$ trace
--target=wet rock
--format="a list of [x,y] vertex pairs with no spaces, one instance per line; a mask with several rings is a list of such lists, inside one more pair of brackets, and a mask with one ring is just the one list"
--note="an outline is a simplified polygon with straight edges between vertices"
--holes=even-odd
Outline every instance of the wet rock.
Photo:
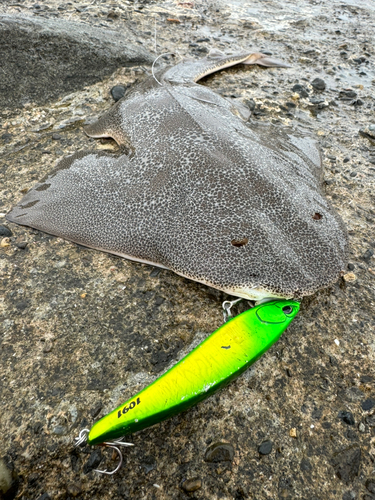
[[367,263],[369,263],[371,259],[374,254],[374,250],[371,248],[369,248],[363,255],[361,258],[363,260]]
[[0,45],[2,49],[1,60],[2,72],[8,77],[2,79],[0,85],[0,108],[16,108],[27,102],[45,103],[52,99],[98,81],[121,66],[131,66],[152,62],[152,58],[143,47],[131,44],[132,37],[130,33],[116,32],[62,19],[51,19],[9,15],[0,15]]
[[361,449],[356,445],[354,445],[349,447],[334,454],[332,458],[332,464],[335,470],[337,477],[347,484],[353,481],[356,476],[358,475],[361,458]]
[[258,451],[260,455],[267,455],[271,453],[273,445],[272,441],[268,440],[261,443],[262,444],[258,447]]
[[354,417],[352,413],[348,411],[340,411],[338,415],[338,416],[342,421],[348,425],[352,426],[355,425],[355,421]]
[[28,242],[24,241],[16,243],[16,245],[18,248],[23,250],[26,249],[26,248],[28,244]]
[[206,450],[204,460],[207,462],[215,463],[223,461],[232,461],[234,456],[234,450],[233,446],[229,443],[218,442],[210,445]]
[[320,91],[324,91],[326,87],[326,85],[323,79],[319,78],[315,78],[311,83],[312,87],[316,90]]
[[362,401],[361,406],[364,411],[370,411],[375,405],[375,400],[371,398],[367,398],[363,403]]
[[0,458],[0,500],[13,500],[16,496],[19,484],[18,476],[15,470],[13,463],[6,457]]
[[297,84],[292,87],[292,91],[296,92],[303,98],[308,97],[308,95],[309,95],[307,90],[304,86],[300,84]]
[[196,477],[196,478],[189,479],[183,482],[181,486],[186,492],[192,492],[196,491],[201,488],[202,484],[202,480],[201,479]]
[[90,454],[89,458],[85,464],[84,463],[83,472],[86,474],[94,469],[96,469],[99,465],[103,457],[101,453],[99,449],[95,450]]
[[3,237],[10,237],[12,236],[12,232],[6,226],[0,225],[0,238]]
[[113,87],[112,87],[111,91],[110,91],[113,98],[115,102],[116,102],[122,98],[123,96],[124,98],[125,92],[127,87],[126,87],[122,85],[117,85]]

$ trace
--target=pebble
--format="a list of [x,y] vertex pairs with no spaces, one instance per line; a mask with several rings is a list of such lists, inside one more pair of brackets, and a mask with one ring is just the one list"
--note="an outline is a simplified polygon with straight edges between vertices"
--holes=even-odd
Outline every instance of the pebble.
[[366,429],[365,425],[361,422],[358,427],[359,432],[364,433]]
[[28,242],[24,241],[22,242],[20,242],[16,243],[16,245],[18,248],[23,250],[26,249],[26,248],[28,244]]
[[334,454],[332,458],[332,464],[335,470],[337,477],[341,480],[347,484],[353,481],[358,474],[361,460],[361,451],[360,447],[356,445],[353,445]]
[[261,443],[262,444],[258,447],[258,451],[260,455],[267,455],[271,453],[273,445],[272,441],[268,440]]
[[346,89],[348,90],[343,90],[339,92],[339,98],[343,100],[349,100],[354,99],[357,97],[357,93],[354,91],[350,89]]
[[19,483],[18,477],[12,464],[8,463],[3,459],[0,459],[0,499],[13,500],[15,497],[18,489]]
[[59,426],[54,427],[52,431],[53,434],[58,435],[62,435],[66,434],[67,430],[64,426],[63,426],[57,425]]
[[375,405],[375,400],[371,398],[367,398],[363,403],[362,401],[361,406],[364,411],[370,411]]
[[116,102],[121,99],[125,95],[126,87],[122,85],[117,85],[113,87],[112,88],[110,92],[115,102]]
[[12,233],[6,226],[0,225],[0,236],[5,237],[11,237],[12,235]]
[[234,450],[233,446],[229,443],[218,442],[210,445],[206,450],[205,454],[204,461],[207,462],[215,463],[223,461],[232,461],[234,457]]
[[349,263],[348,266],[348,270],[353,271],[355,269],[355,265],[353,263]]
[[371,259],[371,258],[374,254],[374,250],[371,248],[369,248],[364,254],[361,258],[366,262],[369,263]]
[[297,84],[292,87],[292,91],[296,92],[303,98],[308,97],[308,92],[306,88],[304,86],[300,84]]
[[351,272],[347,273],[343,276],[343,279],[347,282],[351,282],[356,280],[357,279],[355,274]]
[[320,78],[315,78],[311,83],[312,86],[315,90],[324,91],[326,87],[325,81]]
[[297,429],[295,428],[291,428],[289,432],[289,436],[293,438],[297,438]]
[[354,417],[352,413],[348,411],[340,411],[338,414],[338,418],[339,418],[345,423],[348,425],[352,426],[356,424],[355,423]]
[[74,498],[76,498],[82,491],[81,485],[78,483],[70,483],[72,484],[68,484],[66,490],[68,494]]
[[196,491],[201,488],[202,484],[202,483],[201,479],[196,477],[196,478],[189,479],[183,482],[182,487],[186,492],[192,492]]
[[10,240],[7,236],[6,238],[3,238],[0,243],[0,247],[3,248],[10,246]]

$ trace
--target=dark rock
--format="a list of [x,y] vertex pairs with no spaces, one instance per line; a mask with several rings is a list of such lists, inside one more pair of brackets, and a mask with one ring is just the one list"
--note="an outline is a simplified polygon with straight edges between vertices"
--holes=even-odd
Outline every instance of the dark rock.
[[350,161],[350,158],[346,157],[345,159],[344,157],[343,163],[346,163]]
[[202,484],[202,480],[199,478],[193,478],[184,481],[181,486],[186,492],[192,492],[196,491],[201,488]]
[[349,263],[348,266],[348,270],[352,271],[353,270],[355,269],[355,265],[351,263]]
[[361,449],[357,445],[353,445],[345,449],[334,454],[332,458],[332,464],[339,479],[340,479],[347,484],[353,481],[356,476],[358,475],[361,458]]
[[371,259],[371,258],[374,254],[374,250],[371,248],[369,248],[364,254],[361,258],[366,262],[369,263]]
[[86,474],[94,469],[96,469],[99,465],[103,457],[101,453],[99,449],[95,450],[90,454],[89,458],[85,464],[84,463],[83,472]]
[[292,91],[296,92],[303,98],[308,97],[308,92],[306,88],[302,85],[301,84],[297,84],[292,87]]
[[45,493],[41,495],[36,499],[39,500],[51,500],[51,498],[48,493]]
[[112,87],[111,91],[110,91],[113,98],[115,102],[116,102],[122,98],[123,96],[124,98],[125,92],[127,87],[126,87],[122,85],[117,85],[113,87]]
[[365,485],[367,490],[371,493],[375,494],[375,477],[373,478],[371,478],[367,479]]
[[20,242],[16,243],[16,245],[18,248],[23,250],[26,249],[26,248],[28,244],[28,242],[24,241],[22,242]]
[[262,444],[258,447],[258,451],[260,455],[267,455],[271,453],[273,445],[272,441],[268,440],[261,443]]
[[345,100],[349,100],[354,99],[357,97],[357,93],[355,91],[348,89],[350,90],[343,90],[339,92],[339,98]]
[[340,411],[338,415],[338,416],[342,421],[348,425],[352,426],[356,424],[355,423],[354,417],[351,412],[345,411]]
[[223,461],[232,461],[234,457],[234,449],[232,445],[228,443],[218,442],[210,445],[206,450],[204,460],[207,462],[215,463]]
[[244,102],[248,107],[251,110],[249,111],[254,111],[256,107],[256,104],[254,100],[252,99],[247,99],[249,100],[245,100]]
[[375,405],[375,400],[371,398],[369,398],[367,399],[361,403],[361,406],[364,411],[368,411],[372,409]]
[[0,237],[11,237],[12,235],[12,233],[6,226],[0,225]]
[[312,86],[315,90],[324,91],[326,87],[325,81],[320,78],[315,78],[311,83]]
[[131,43],[132,37],[130,33],[116,32],[62,19],[57,20],[4,14],[0,16],[0,37],[2,74],[7,76],[1,79],[0,88],[0,108],[16,108],[27,102],[45,103],[61,95],[77,90],[102,79],[121,66],[132,66],[152,62],[152,56],[142,47]]
[[11,460],[7,456],[0,459],[0,500],[13,500],[16,496],[19,485],[19,480],[13,464]]

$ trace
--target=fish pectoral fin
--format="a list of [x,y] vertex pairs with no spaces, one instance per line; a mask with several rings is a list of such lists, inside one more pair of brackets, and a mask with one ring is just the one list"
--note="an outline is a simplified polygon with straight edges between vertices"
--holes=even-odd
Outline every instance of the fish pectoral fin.
[[112,108],[105,113],[95,122],[86,126],[83,131],[90,137],[97,138],[113,138],[121,148],[123,147],[134,153],[135,149],[128,134],[124,130],[119,109],[119,105],[115,104]]
[[288,68],[292,66],[286,63],[279,59],[274,58],[262,53],[253,53],[248,56],[248,58],[243,61],[242,60],[242,64],[249,65],[256,64],[261,65],[267,67],[279,67]]

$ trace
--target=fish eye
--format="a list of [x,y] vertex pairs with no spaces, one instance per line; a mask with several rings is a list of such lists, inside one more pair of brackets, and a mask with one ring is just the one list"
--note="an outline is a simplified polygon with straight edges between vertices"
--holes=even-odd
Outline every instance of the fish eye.
[[286,306],[282,308],[282,310],[285,314],[289,315],[288,314],[292,313],[293,309],[291,306]]

